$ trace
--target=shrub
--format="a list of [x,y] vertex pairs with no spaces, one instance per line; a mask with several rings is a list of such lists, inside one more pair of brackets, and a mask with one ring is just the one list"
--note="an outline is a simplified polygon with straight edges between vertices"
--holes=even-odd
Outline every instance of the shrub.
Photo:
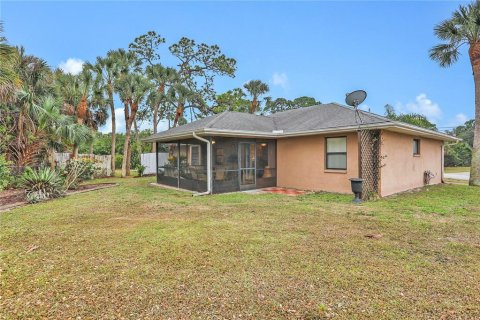
[[84,158],[80,159],[76,159],[82,162],[83,163],[85,167],[85,171],[83,173],[80,177],[81,180],[89,180],[93,179],[97,172],[97,160],[96,160],[92,158]]
[[146,168],[147,167],[143,165],[139,165],[135,168],[137,168],[137,172],[139,177],[142,177],[144,174]]
[[447,167],[470,166],[471,162],[472,151],[470,146],[464,142],[457,142],[459,143],[450,144],[446,145],[445,148],[444,165]]
[[115,167],[118,169],[122,167],[123,155],[118,154],[116,155],[115,156]]
[[0,192],[4,189],[9,185],[12,180],[12,176],[10,170],[10,162],[6,161],[5,157],[2,155],[0,155]]
[[64,181],[61,175],[60,175],[54,170],[46,167],[35,170],[27,167],[22,177],[22,185],[26,191],[26,198],[29,203],[34,203],[64,195],[65,191],[64,186]]
[[64,185],[66,190],[71,189],[75,189],[78,187],[79,183],[85,180],[92,179],[94,175],[96,168],[96,163],[94,159],[87,158],[81,159],[76,158],[68,160],[66,165],[63,171],[64,181]]
[[138,168],[141,164],[140,156],[137,151],[138,150],[132,150],[131,159],[130,164],[131,168]]

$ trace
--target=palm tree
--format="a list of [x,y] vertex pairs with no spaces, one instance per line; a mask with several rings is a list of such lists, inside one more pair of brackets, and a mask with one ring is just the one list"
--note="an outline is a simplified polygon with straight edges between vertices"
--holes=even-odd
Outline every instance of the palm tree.
[[19,87],[21,83],[18,74],[14,71],[14,66],[18,56],[16,50],[12,47],[7,44],[7,40],[3,35],[3,25],[0,21],[0,102],[10,102],[13,100],[15,92]]
[[[173,85],[178,79],[177,71],[173,68],[165,67],[159,64],[146,67],[146,74],[148,77],[154,84],[156,88],[152,88],[147,100],[147,103],[150,107],[152,112],[153,132],[154,134],[158,132],[158,122],[163,119],[167,106],[165,102],[167,88]],[[156,152],[156,144],[152,143],[152,152]]]
[[50,70],[45,61],[36,57],[30,55],[26,55],[23,48],[16,48],[17,59],[14,68],[20,80],[20,87],[16,90],[14,99],[11,101],[12,113],[12,128],[15,133],[15,138],[9,145],[10,158],[14,161],[17,166],[26,166],[34,163],[38,157],[40,151],[39,147],[41,143],[37,139],[33,139],[37,124],[37,120],[44,111],[40,104],[44,97],[53,93],[52,78]]
[[250,113],[255,113],[259,107],[259,97],[269,91],[269,89],[268,85],[259,80],[252,80],[245,84],[244,83],[244,87],[252,97],[251,106],[249,112]]
[[107,102],[110,108],[111,120],[111,168],[112,176],[115,176],[116,134],[116,123],[114,99],[114,84],[116,80],[120,75],[120,64],[117,58],[120,54],[116,51],[109,51],[106,57],[97,57],[95,65],[88,65],[96,74],[96,87],[101,90],[107,97]]
[[125,121],[125,138],[122,165],[122,177],[127,177],[130,173],[131,143],[130,145],[131,137],[131,131],[132,125],[136,117],[140,103],[143,101],[150,88],[150,81],[138,73],[129,73],[122,76],[115,84],[115,89],[118,93],[124,105]]
[[[56,74],[57,89],[59,97],[63,98],[64,108],[64,112],[68,115],[75,116],[76,123],[80,125],[84,125],[87,119],[89,112],[89,108],[93,94],[94,76],[87,66],[85,67],[79,75],[64,74],[58,70]],[[78,157],[79,144],[75,143],[74,142],[72,154],[73,158]]]
[[[87,127],[91,129],[92,133],[96,133],[101,126],[105,125],[108,118],[107,104],[104,98],[103,90],[97,86],[93,87],[92,97],[87,113],[85,122]],[[90,156],[93,157],[93,146],[94,140],[90,141]]]
[[66,115],[61,113],[60,103],[51,96],[47,96],[42,100],[41,105],[43,111],[37,119],[37,126],[35,134],[43,144],[48,161],[53,169],[55,165],[54,152],[63,150],[67,146],[75,144],[87,143],[93,141],[92,131],[87,128],[86,126],[77,124],[75,117]]
[[[466,6],[462,5],[452,14],[451,18],[446,20],[435,26],[434,32],[444,43],[434,46],[430,51],[430,58],[438,62],[441,67],[447,67],[455,63],[458,59],[460,55],[460,48],[464,45],[468,45],[468,52],[472,68],[475,88],[475,123],[480,124],[480,2],[476,1]],[[470,176],[469,184],[472,185],[480,186],[480,125],[475,125]]]

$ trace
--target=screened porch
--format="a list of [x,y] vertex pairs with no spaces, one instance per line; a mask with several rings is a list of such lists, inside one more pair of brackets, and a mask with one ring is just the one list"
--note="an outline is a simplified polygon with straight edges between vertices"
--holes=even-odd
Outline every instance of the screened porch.
[[[220,193],[254,189],[277,186],[276,174],[276,140],[245,139],[221,137],[209,137],[212,146],[211,165],[212,193]],[[157,156],[157,183],[179,188],[200,192],[207,192],[207,143],[193,139],[164,143],[157,143],[157,153],[168,153],[168,158]]]

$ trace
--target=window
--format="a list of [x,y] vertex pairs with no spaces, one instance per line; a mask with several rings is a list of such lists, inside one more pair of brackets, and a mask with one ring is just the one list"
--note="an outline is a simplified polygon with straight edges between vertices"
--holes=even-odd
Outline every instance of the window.
[[197,166],[200,165],[200,146],[198,145],[192,145],[190,146],[191,158],[191,163],[189,163],[193,166]]
[[420,139],[413,139],[413,155],[420,155]]
[[347,140],[346,137],[337,137],[333,138],[326,138],[326,169],[341,170],[347,170],[347,148],[346,144]]

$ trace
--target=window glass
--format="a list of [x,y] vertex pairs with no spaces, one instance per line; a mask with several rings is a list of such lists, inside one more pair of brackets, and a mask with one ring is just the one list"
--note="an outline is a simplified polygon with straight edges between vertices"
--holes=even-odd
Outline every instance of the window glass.
[[419,155],[420,153],[420,139],[413,139],[413,154],[415,155]]
[[346,152],[346,137],[339,137],[337,138],[327,138],[327,151],[328,153],[337,152]]
[[334,138],[326,138],[326,169],[334,169],[345,170],[347,167],[347,156],[346,149],[347,151],[346,141],[346,137],[338,137]]
[[330,169],[346,169],[347,164],[346,160],[346,154],[328,154],[327,157],[327,168]]

